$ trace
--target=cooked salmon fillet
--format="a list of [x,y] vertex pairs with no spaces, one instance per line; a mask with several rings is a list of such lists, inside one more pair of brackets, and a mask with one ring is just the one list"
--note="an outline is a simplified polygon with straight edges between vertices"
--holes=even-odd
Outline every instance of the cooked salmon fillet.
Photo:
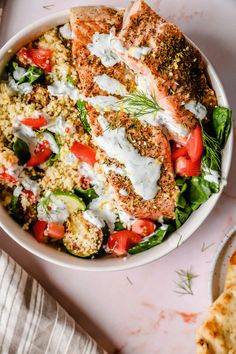
[[[199,123],[193,114],[183,106],[192,100],[202,103],[209,112],[217,103],[216,97],[214,92],[209,85],[205,73],[205,66],[201,55],[184,36],[177,26],[166,21],[157,14],[142,0],[135,0],[126,11],[124,17],[123,25],[118,37],[127,51],[116,51],[120,57],[135,73],[143,75],[149,80],[150,89],[155,95],[157,100],[161,107],[169,111],[172,115],[176,122],[182,124],[192,130]],[[146,47],[150,49],[147,54],[138,59],[129,55],[134,47]]]
[[[174,178],[174,174],[171,159],[170,146],[168,140],[162,131],[160,127],[147,126],[137,120],[135,120],[123,111],[114,111],[110,112],[105,112],[104,116],[112,129],[117,128],[121,126],[125,128],[128,139],[141,156],[147,156],[157,159],[162,163],[161,172],[161,176],[158,182],[160,189],[152,200],[144,200],[141,196],[136,193],[130,180],[127,176],[123,176],[113,171],[106,172],[107,179],[109,183],[113,188],[119,205],[129,214],[135,217],[157,219],[160,217],[174,218],[174,209],[176,205],[176,197],[178,190]],[[85,96],[89,98],[93,98],[99,96],[108,96],[109,93],[100,88],[95,82],[95,78],[99,75],[106,75],[117,80],[125,86],[127,92],[131,91],[135,84],[134,76],[124,63],[119,62],[112,66],[108,67],[104,66],[99,58],[91,53],[87,46],[93,41],[93,35],[97,33],[107,34],[112,33],[116,34],[120,29],[122,24],[122,14],[118,11],[101,6],[99,7],[85,7],[72,9],[71,14],[71,23],[73,34],[73,53],[74,61],[81,83],[82,90]],[[100,113],[88,103],[87,108],[89,116],[89,121],[95,138],[102,135],[103,131],[98,120]],[[104,152],[100,151],[100,155],[99,162],[120,166],[119,161],[110,159]],[[119,191],[124,188],[128,195],[122,195]]]

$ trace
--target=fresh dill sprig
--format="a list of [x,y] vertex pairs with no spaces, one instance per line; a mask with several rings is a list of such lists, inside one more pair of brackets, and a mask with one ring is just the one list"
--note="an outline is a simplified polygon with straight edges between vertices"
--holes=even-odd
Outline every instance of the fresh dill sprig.
[[179,282],[176,283],[177,287],[178,290],[175,290],[176,293],[180,295],[185,295],[190,294],[188,295],[193,295],[192,284],[192,280],[198,276],[193,274],[191,271],[191,269],[186,271],[181,269],[177,271],[176,272],[179,277]]
[[124,97],[121,101],[123,105],[123,109],[128,113],[134,117],[137,118],[144,115],[149,114],[151,114],[158,111],[162,109],[157,102],[155,96],[152,94],[149,98],[143,91],[137,90],[132,93],[125,96]]
[[211,169],[216,170],[220,170],[221,162],[220,155],[221,157],[221,148],[217,139],[209,135],[202,127],[202,133],[205,150],[205,157],[208,163],[208,167]]

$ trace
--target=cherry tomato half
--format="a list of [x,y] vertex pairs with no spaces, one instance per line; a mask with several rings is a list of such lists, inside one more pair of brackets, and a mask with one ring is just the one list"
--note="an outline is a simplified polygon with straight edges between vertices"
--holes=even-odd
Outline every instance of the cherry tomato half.
[[183,156],[187,156],[188,154],[188,152],[186,147],[181,147],[179,148],[178,148],[172,152],[171,156],[172,160],[173,161],[177,160],[179,157]]
[[175,165],[175,170],[178,175],[186,177],[194,176],[198,176],[200,173],[201,164],[201,160],[200,159],[194,162],[188,157],[180,157],[176,160]]
[[55,239],[59,240],[63,238],[64,236],[65,231],[65,227],[62,225],[54,222],[50,222],[48,223],[47,232],[48,236],[49,236]]
[[38,242],[42,242],[46,241],[47,237],[45,235],[45,231],[48,223],[47,222],[42,220],[39,220],[35,222],[33,226],[33,231],[34,235]]
[[73,154],[82,161],[87,163],[91,165],[92,166],[95,164],[96,160],[96,151],[87,145],[83,144],[80,143],[75,141],[70,149]]
[[204,148],[202,135],[202,131],[200,126],[199,126],[193,130],[190,135],[187,142],[186,147],[188,154],[193,163],[197,161],[201,158],[203,151]]
[[141,241],[142,237],[138,234],[132,231],[126,230],[122,230],[111,234],[108,239],[108,246],[111,252],[116,255],[119,256],[126,254],[129,248],[133,246],[135,244]]
[[155,223],[153,221],[146,219],[137,219],[132,225],[132,231],[138,234],[139,234],[144,237],[149,235],[153,233],[156,227]]
[[0,174],[0,180],[8,181],[13,183],[17,183],[17,182],[16,178],[5,172],[1,173]]
[[34,129],[38,129],[42,127],[47,125],[48,123],[47,119],[45,117],[41,116],[34,118],[28,117],[21,120],[21,122],[22,124],[30,127]]
[[32,60],[35,65],[48,72],[49,72],[52,70],[51,57],[52,53],[50,49],[46,48],[39,48],[37,49],[30,49],[29,52],[29,56]]
[[52,153],[51,147],[50,149],[49,144],[47,141],[42,141],[44,142],[39,143],[35,150],[35,154],[31,156],[32,157],[28,160],[27,165],[28,167],[32,167],[37,166],[43,163],[48,160],[49,156],[50,157]]

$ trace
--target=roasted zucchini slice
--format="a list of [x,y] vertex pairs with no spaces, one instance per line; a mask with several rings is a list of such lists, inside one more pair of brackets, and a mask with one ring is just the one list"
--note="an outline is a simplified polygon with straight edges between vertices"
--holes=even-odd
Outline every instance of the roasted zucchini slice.
[[69,253],[73,254],[74,256],[86,258],[97,254],[102,246],[103,242],[103,232],[98,228],[83,218],[83,215],[78,212],[72,214],[69,218],[66,223],[66,231],[63,239],[63,243]]

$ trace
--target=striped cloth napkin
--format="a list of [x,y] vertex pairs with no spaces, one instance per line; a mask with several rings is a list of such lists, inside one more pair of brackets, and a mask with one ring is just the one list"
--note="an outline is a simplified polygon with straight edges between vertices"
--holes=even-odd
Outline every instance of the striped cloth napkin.
[[106,352],[98,346],[96,342],[89,337],[75,322],[63,308],[41,287],[37,281],[30,276],[11,258],[7,255],[4,251],[0,250],[0,354],[46,354],[105,354]]

